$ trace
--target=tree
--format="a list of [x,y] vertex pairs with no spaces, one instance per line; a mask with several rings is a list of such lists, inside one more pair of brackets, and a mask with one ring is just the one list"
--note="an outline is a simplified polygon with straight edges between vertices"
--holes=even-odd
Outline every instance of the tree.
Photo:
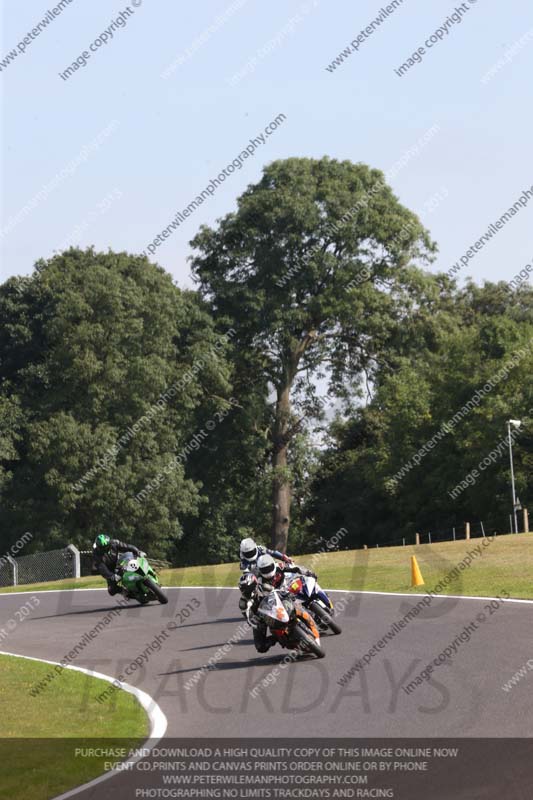
[[273,421],[269,433],[272,469],[272,541],[275,546],[285,550],[290,522],[291,496],[290,444],[307,419],[320,417],[316,381],[326,377],[332,390],[338,390],[346,379],[370,378],[377,357],[417,296],[421,275],[410,266],[413,259],[428,261],[435,248],[416,215],[400,204],[380,171],[346,161],[293,158],[266,166],[261,182],[252,186],[239,198],[237,211],[221,219],[216,230],[204,226],[191,243],[196,252],[191,263],[202,293],[219,319],[231,320],[242,359],[267,380],[274,396]]
[[225,406],[230,387],[230,370],[210,317],[194,293],[181,292],[162,269],[137,256],[73,249],[45,261],[39,261],[31,278],[13,285],[12,280],[0,287],[0,405],[10,402],[12,415],[19,409],[14,439],[4,444],[0,430],[0,475],[10,475],[1,497],[0,528],[35,532],[33,546],[38,549],[63,546],[68,540],[85,548],[98,531],[105,530],[137,542],[154,555],[168,556],[182,535],[181,518],[198,512],[199,486],[187,476],[187,460],[194,431],[194,418],[200,408],[208,415]]
[[[265,466],[266,439],[257,428],[257,421],[263,417],[264,401],[232,374],[233,391],[239,402],[217,424],[202,448],[191,454],[188,465],[188,474],[200,487],[200,503],[198,515],[187,517],[183,520],[184,534],[177,557],[180,564],[218,563],[236,561],[240,539],[251,535],[262,539],[267,526],[268,500],[267,492],[268,472]],[[208,421],[200,412],[196,425],[198,430],[206,429]]]
[[393,358],[394,370],[383,364],[375,374],[373,398],[366,408],[356,410],[347,420],[331,425],[329,447],[323,455],[308,509],[321,533],[355,519],[353,545],[387,542],[422,531],[441,529],[450,534],[453,525],[461,529],[465,521],[483,521],[486,529],[507,530],[510,507],[510,479],[505,420],[518,417],[523,423],[514,443],[514,459],[518,494],[526,505],[532,494],[531,466],[533,462],[533,389],[529,380],[533,364],[533,291],[525,287],[513,292],[503,283],[478,286],[470,282],[461,290],[446,291],[432,310],[431,325],[426,328],[426,336],[415,335],[411,326],[408,340],[414,349],[411,358],[405,348]]

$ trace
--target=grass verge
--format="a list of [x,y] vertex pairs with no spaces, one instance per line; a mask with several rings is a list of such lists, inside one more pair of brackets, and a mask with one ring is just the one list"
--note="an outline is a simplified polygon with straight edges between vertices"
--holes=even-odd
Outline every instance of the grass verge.
[[[496,536],[487,547],[483,547],[481,538],[428,545],[378,548],[296,556],[295,560],[315,570],[324,588],[374,591],[422,593],[433,588],[459,563],[480,546],[482,550],[462,572],[438,593],[447,594],[496,596],[505,590],[514,598],[533,598],[533,534]],[[238,564],[213,565],[162,570],[160,576],[163,586],[236,586],[240,575]],[[105,585],[100,577],[88,577],[79,579],[4,588],[1,592],[28,591],[101,587]],[[410,558],[416,555],[426,585],[412,590],[410,583]]]
[[132,695],[122,691],[115,693],[116,701],[112,706],[98,704],[96,698],[101,691],[108,686],[106,682],[72,670],[64,669],[49,686],[35,698],[30,696],[29,689],[52,669],[50,664],[3,655],[0,658],[0,694],[1,722],[0,757],[0,796],[16,800],[47,800],[97,777],[105,771],[104,763],[109,757],[85,758],[75,756],[75,747],[116,746],[131,748],[138,746],[149,734],[149,724],[145,712]]

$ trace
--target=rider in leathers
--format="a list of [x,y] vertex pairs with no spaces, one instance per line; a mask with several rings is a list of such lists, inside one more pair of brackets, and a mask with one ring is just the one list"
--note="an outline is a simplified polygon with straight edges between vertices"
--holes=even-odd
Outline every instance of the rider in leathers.
[[[249,573],[250,572],[258,577],[257,565],[258,559],[265,554],[281,560],[287,564],[291,564],[291,559],[285,554],[279,551],[268,548],[262,545],[258,545],[253,538],[246,538],[241,541],[239,555],[240,553],[240,568],[241,572]],[[247,600],[245,596],[241,596],[239,603],[240,610],[244,616],[247,606]]]
[[135,546],[116,539],[111,539],[107,534],[100,534],[96,537],[93,547],[93,553],[92,572],[101,574],[107,582],[109,595],[115,595],[121,590],[117,584],[119,577],[116,571],[120,554],[126,552],[131,552],[136,558],[145,554]]
[[[258,559],[257,566],[258,579],[257,586],[252,598],[251,613],[254,614],[264,596],[274,589],[278,589],[282,584],[286,573],[294,573],[316,578],[316,574],[307,568],[293,564],[276,564],[271,555],[263,555]],[[268,627],[265,622],[259,621],[253,629],[254,645],[259,653],[266,653],[276,641],[275,637],[268,634]]]

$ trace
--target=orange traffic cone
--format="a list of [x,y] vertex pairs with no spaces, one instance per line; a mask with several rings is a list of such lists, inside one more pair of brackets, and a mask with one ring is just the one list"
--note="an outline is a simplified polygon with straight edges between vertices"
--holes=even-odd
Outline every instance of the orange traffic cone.
[[415,556],[411,556],[411,586],[415,587],[424,585],[424,580],[421,573],[417,560]]

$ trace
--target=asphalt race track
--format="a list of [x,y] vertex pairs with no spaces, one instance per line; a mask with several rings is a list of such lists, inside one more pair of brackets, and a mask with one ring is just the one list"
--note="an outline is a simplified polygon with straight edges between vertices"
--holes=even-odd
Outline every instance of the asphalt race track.
[[[223,653],[217,665],[187,690],[186,683],[237,633],[243,622],[237,609],[238,592],[230,589],[184,588],[168,589],[169,605],[152,604],[142,608],[133,603],[119,612],[72,663],[111,676],[118,676],[158,637],[164,637],[159,651],[155,651],[125,679],[154,697],[168,719],[167,737],[440,737],[530,737],[533,729],[533,675],[525,678],[508,693],[501,686],[533,656],[530,633],[533,605],[505,601],[491,615],[487,600],[437,598],[377,653],[368,667],[343,686],[337,683],[357,658],[361,658],[415,602],[414,598],[396,595],[333,593],[336,604],[348,603],[339,618],[343,628],[342,636],[323,636],[325,659],[301,658],[282,667],[271,684],[252,695],[253,689],[282,662],[286,652],[277,647],[264,655],[257,655],[248,631]],[[41,604],[9,634],[0,647],[2,651],[60,661],[118,602],[101,590],[37,593]],[[431,678],[408,695],[401,686],[410,681],[480,614],[486,615],[469,640],[461,644],[452,660],[436,669]],[[0,594],[0,629],[4,626],[31,594]],[[77,797],[104,797],[103,785],[112,785],[124,775],[102,784],[101,794],[83,793]]]

